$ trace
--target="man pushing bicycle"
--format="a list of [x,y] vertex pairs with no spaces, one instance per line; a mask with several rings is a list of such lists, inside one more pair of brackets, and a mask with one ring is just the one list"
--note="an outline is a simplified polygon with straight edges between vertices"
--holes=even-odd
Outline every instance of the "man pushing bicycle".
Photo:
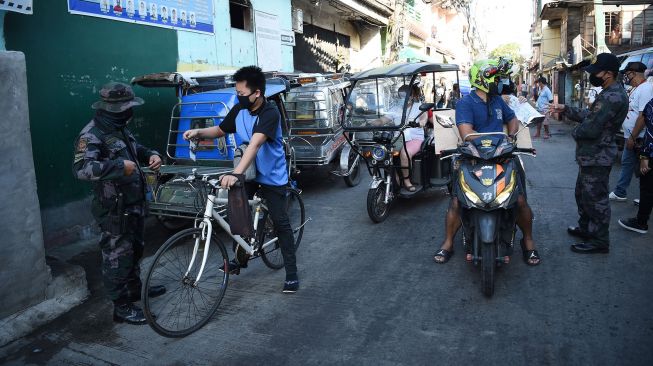
[[[236,84],[236,91],[238,102],[229,112],[219,126],[189,130],[184,133],[184,139],[213,139],[222,137],[229,133],[236,133],[247,146],[239,163],[234,169],[233,174],[224,175],[221,179],[222,188],[230,189],[238,180],[234,175],[244,174],[253,162],[256,167],[256,177],[254,181],[260,186],[261,195],[266,201],[277,234],[286,272],[286,278],[283,288],[283,293],[294,293],[299,289],[293,233],[288,216],[286,189],[289,180],[285,152],[283,145],[280,113],[276,105],[265,100],[266,79],[260,68],[255,66],[248,66],[240,69],[232,76]],[[229,263],[229,271],[233,272],[245,266],[235,259]]]

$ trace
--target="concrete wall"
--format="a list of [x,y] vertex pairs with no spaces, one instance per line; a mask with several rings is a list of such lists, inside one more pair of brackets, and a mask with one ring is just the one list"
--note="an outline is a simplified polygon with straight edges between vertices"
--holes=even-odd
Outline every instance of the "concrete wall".
[[[74,179],[71,170],[74,140],[83,126],[93,117],[92,103],[99,98],[98,93],[100,86],[111,80],[129,82],[132,77],[153,72],[174,71],[177,65],[177,32],[173,30],[92,17],[69,14],[65,1],[43,1],[32,15],[7,12],[4,26],[7,49],[24,52],[26,58],[32,144],[40,204],[42,209],[46,244],[56,244],[77,239],[74,235],[67,241],[60,236],[66,233],[52,232],[66,223],[85,226],[94,222],[89,214],[90,207],[84,204],[74,205],[75,209],[66,209],[73,202],[84,202],[90,194],[90,185]],[[170,111],[176,101],[174,89],[149,89],[136,87],[135,92],[147,102],[135,110],[135,117],[130,127],[143,144],[162,150],[167,140]]]
[[382,52],[380,28],[370,25],[363,25],[359,27],[360,41],[359,51],[352,49],[350,53],[351,67],[353,71],[359,71],[382,66]]
[[[215,33],[211,35],[202,34],[180,30],[178,34],[178,51],[179,57],[177,71],[197,71],[223,69],[232,69],[248,65],[257,64],[256,44],[255,33],[233,28],[230,25],[229,2],[225,0],[214,0],[214,27]],[[290,31],[292,27],[291,10],[290,0],[252,0],[253,11],[261,11],[278,16],[280,30]],[[282,71],[293,71],[293,50],[291,46],[281,45]]]
[[0,304],[0,319],[45,300],[47,283],[50,278],[49,268],[46,266],[40,215],[33,161],[28,104],[25,55],[20,52],[0,52],[0,73],[3,79],[0,85],[0,126],[0,156],[5,157],[1,160],[0,191],[4,195],[0,207],[0,232],[2,236],[0,240]]
[[4,21],[5,11],[1,10],[0,11],[0,51],[6,50],[5,49],[4,30]]
[[[328,6],[328,3],[318,6],[311,5],[305,1],[295,0],[293,3],[293,7],[303,10],[303,23],[308,24],[331,31],[346,35],[350,38],[349,60],[350,60],[351,71],[359,71],[381,66],[382,64],[382,44],[380,28],[372,25],[364,24],[363,22],[355,23],[337,14],[335,8]],[[304,57],[304,55],[299,55],[299,57]]]
[[541,57],[540,61],[541,69],[549,62],[557,57],[560,53],[561,38],[560,35],[560,27],[552,27],[547,26],[549,21],[542,21],[542,40],[540,52]]

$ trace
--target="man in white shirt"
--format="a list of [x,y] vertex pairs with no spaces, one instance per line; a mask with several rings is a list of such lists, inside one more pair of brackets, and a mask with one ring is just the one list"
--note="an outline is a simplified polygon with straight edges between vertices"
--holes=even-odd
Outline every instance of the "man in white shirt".
[[643,112],[646,105],[653,97],[653,84],[646,81],[644,73],[646,69],[646,65],[640,62],[630,62],[621,73],[624,75],[624,84],[632,86],[629,98],[629,108],[627,116],[623,123],[623,127],[625,143],[621,163],[621,172],[619,181],[613,192],[609,193],[610,200],[622,202],[627,200],[627,189],[629,185],[636,166],[638,162],[638,158],[633,150],[637,139],[643,138],[645,132],[641,128],[633,134],[636,124],[644,125],[644,119]]

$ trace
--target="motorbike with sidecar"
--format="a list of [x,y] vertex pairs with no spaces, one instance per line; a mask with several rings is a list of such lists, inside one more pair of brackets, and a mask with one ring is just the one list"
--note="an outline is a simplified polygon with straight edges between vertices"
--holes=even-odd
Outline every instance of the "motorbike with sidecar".
[[[458,80],[458,66],[451,64],[422,63],[398,64],[369,70],[354,75],[349,79],[352,85],[347,100],[344,117],[341,121],[347,140],[353,151],[360,155],[365,163],[372,178],[367,196],[367,212],[372,221],[376,223],[384,221],[388,216],[390,207],[397,197],[410,198],[433,187],[444,187],[449,184],[451,167],[448,161],[442,161],[435,147],[434,127],[453,128],[452,118],[455,113],[450,109],[436,109],[434,103],[422,103],[419,108],[421,113],[412,120],[408,120],[407,108],[409,101],[409,95],[402,99],[397,92],[404,85],[411,87],[420,84],[421,79],[433,79],[432,83],[444,76]],[[425,127],[425,137],[419,150],[408,162],[408,166],[402,166],[400,156],[402,148],[407,155],[405,132],[406,128],[422,128],[417,119],[424,113],[433,114]],[[409,178],[416,190],[410,191],[404,187],[404,178]],[[435,100],[434,89],[421,93],[427,96],[427,100]],[[404,169],[408,169],[408,177],[403,176]],[[356,140],[347,136],[355,133]]]
[[[234,154],[242,142],[236,134],[228,134],[221,138],[200,140],[194,148],[183,137],[183,133],[189,129],[212,127],[220,124],[230,110],[237,102],[234,84],[231,78],[233,71],[224,72],[180,73],[160,73],[144,75],[132,79],[132,84],[148,87],[176,87],[178,102],[172,108],[169,124],[168,140],[166,150],[165,164],[156,173],[144,168],[149,190],[149,212],[156,217],[167,228],[175,231],[185,226],[191,225],[204,205],[203,198],[196,188],[183,179],[190,175],[209,175],[217,177],[234,169]],[[283,140],[288,141],[287,114],[284,107],[284,96],[290,89],[289,81],[266,74],[266,89],[265,96],[268,102],[275,103],[280,111]],[[286,142],[285,146],[290,177],[295,170],[292,148]]]
[[[339,122],[345,97],[350,85],[346,77],[340,74],[323,76],[320,81],[305,84],[290,90],[285,99],[285,107],[288,113],[289,129],[289,142],[295,154],[297,168],[299,172],[318,169],[322,167],[330,167],[331,172],[336,175],[341,176],[349,187],[354,187],[360,183],[359,156],[347,145],[342,127]],[[304,77],[299,80],[307,81],[308,77]],[[315,76],[312,80],[319,80]]]

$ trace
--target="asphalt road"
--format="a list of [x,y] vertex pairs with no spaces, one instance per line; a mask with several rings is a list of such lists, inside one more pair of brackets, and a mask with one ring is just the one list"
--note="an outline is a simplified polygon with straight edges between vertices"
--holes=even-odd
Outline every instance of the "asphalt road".
[[[447,265],[436,265],[431,258],[443,237],[443,217],[449,200],[445,192],[435,190],[415,198],[397,202],[386,222],[374,225],[367,216],[365,202],[368,177],[357,188],[347,188],[340,179],[316,174],[303,186],[306,209],[313,221],[308,224],[298,255],[302,290],[294,295],[281,294],[283,271],[271,271],[257,260],[239,276],[232,276],[225,300],[213,320],[201,330],[184,339],[165,339],[146,326],[114,325],[99,279],[99,254],[94,248],[71,259],[85,266],[94,296],[89,301],[28,337],[0,349],[0,364],[229,365],[313,365],[317,364],[378,365],[456,364],[507,365],[653,365],[653,296],[650,281],[653,276],[653,234],[641,235],[622,230],[615,221],[620,217],[635,215],[633,203],[613,203],[610,255],[584,256],[572,253],[568,247],[573,241],[564,230],[577,219],[573,191],[577,170],[573,157],[574,144],[565,125],[554,125],[552,140],[535,142],[539,157],[526,159],[530,203],[536,215],[534,230],[543,261],[539,267],[529,267],[522,262],[518,249],[511,264],[500,271],[494,297],[488,299],[480,293],[480,273],[465,261],[458,236],[457,252]],[[154,249],[168,235],[155,226],[150,229],[148,243]],[[637,197],[638,182],[634,179],[630,192],[632,197]],[[620,166],[614,166],[611,180],[615,181]]]

